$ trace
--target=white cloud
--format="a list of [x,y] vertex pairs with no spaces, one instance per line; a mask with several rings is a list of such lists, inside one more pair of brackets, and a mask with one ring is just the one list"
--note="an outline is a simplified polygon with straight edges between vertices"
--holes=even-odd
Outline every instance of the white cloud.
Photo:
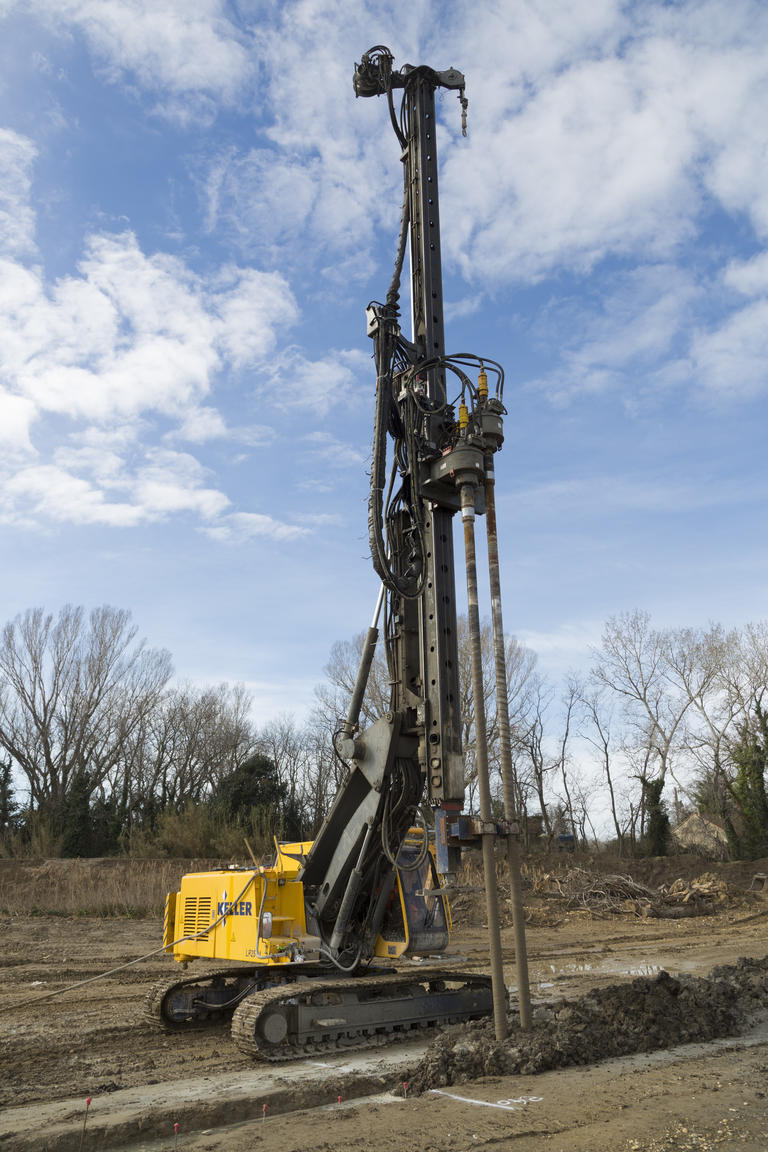
[[[267,447],[274,443],[277,437],[276,429],[268,425],[254,424],[229,426],[219,410],[205,405],[187,410],[182,423],[166,434],[163,439],[168,443],[183,441],[195,444],[202,444],[212,440],[225,440],[252,448]],[[246,459],[248,455],[244,454],[236,459]]]
[[180,426],[168,435],[168,439],[178,439],[185,440],[195,443],[203,443],[209,440],[223,438],[228,436],[228,429],[222,416],[216,409],[202,404],[187,411]]
[[[503,281],[541,277],[557,266],[590,269],[607,254],[643,253],[644,258],[665,258],[692,235],[711,195],[730,213],[747,213],[759,235],[768,232],[768,160],[763,113],[768,76],[765,7],[754,0],[730,4],[694,2],[626,6],[618,0],[529,0],[525,4],[477,7],[431,3],[377,5],[374,22],[388,26],[398,65],[426,59],[438,68],[452,63],[466,70],[471,105],[469,142],[459,141],[456,96],[441,93],[445,251],[473,278],[483,276]],[[58,28],[79,29],[109,77],[150,90],[173,115],[215,114],[220,107],[254,105],[273,147],[220,151],[205,178],[211,227],[226,226],[251,251],[267,252],[300,236],[304,247],[329,247],[336,257],[370,249],[373,225],[397,218],[398,150],[379,100],[350,101],[351,65],[370,36],[372,8],[365,4],[350,12],[327,0],[293,0],[266,10],[259,4],[232,9],[221,0],[125,0],[32,0],[28,8]],[[433,37],[437,20],[442,28],[439,52]]]
[[[333,251],[333,263],[324,274],[334,279],[363,278],[367,263],[358,255],[370,248],[373,240],[373,222],[397,200],[379,196],[380,180],[372,174],[382,166],[379,158],[374,169],[370,168],[347,122],[342,142],[313,140],[308,133],[296,147],[288,136],[278,135],[277,147],[254,149],[242,154],[230,151],[215,158],[201,180],[209,231],[221,231],[249,257],[258,256],[268,261],[305,260],[311,255]],[[353,267],[341,273],[339,265],[351,251],[359,256]],[[393,162],[389,176],[398,174]]]
[[359,466],[365,463],[366,455],[358,449],[347,443],[341,441],[330,433],[321,430],[317,430],[304,436],[302,441],[309,445],[312,457],[334,469],[342,469],[352,466]]
[[265,514],[246,512],[233,513],[219,520],[207,529],[208,534],[216,539],[235,543],[261,537],[283,541],[293,540],[306,536],[309,532],[308,528],[300,525],[283,522]]
[[[204,278],[179,259],[163,252],[145,254],[132,233],[91,235],[76,273],[48,283],[42,271],[7,258],[0,267],[0,409],[4,458],[0,466],[0,503],[3,519],[27,524],[49,522],[130,526],[182,515],[198,518],[214,538],[239,541],[258,536],[284,542],[305,535],[308,528],[254,512],[232,512],[229,498],[215,486],[196,457],[171,447],[177,440],[199,445],[216,438],[257,448],[274,442],[275,429],[255,422],[231,428],[209,398],[220,376],[255,369],[278,383],[277,406],[308,405],[318,411],[354,399],[355,371],[364,365],[370,383],[369,358],[356,352],[342,352],[312,364],[297,350],[275,362],[276,332],[295,321],[298,308],[282,275],[228,265]],[[47,447],[34,462],[16,468],[13,460],[36,455],[37,430]],[[344,447],[325,443],[319,449],[340,463]],[[27,185],[20,183],[17,198],[22,206]],[[16,147],[17,154],[31,159],[32,150]]]
[[234,439],[249,447],[265,447],[271,445],[276,439],[277,434],[274,428],[268,425],[255,424],[239,426],[230,433]]
[[307,161],[296,155],[285,156],[273,149],[252,149],[244,155],[231,151],[213,161],[205,179],[208,202],[207,222],[209,229],[214,229],[222,216],[237,231],[243,243],[267,250],[304,228],[320,196],[321,163],[317,157]]
[[186,272],[170,257],[145,258],[132,235],[92,237],[77,277],[67,277],[48,288],[38,275],[16,267],[8,279],[8,292],[0,293],[0,323],[7,351],[2,374],[42,410],[98,422],[139,414],[146,410],[172,412],[207,391],[210,375],[217,366],[213,327]]
[[220,515],[229,504],[229,500],[222,492],[203,485],[206,471],[194,457],[184,453],[156,449],[148,451],[146,464],[138,469],[133,484],[134,498],[149,518],[161,518],[173,513],[184,512],[195,512],[205,520],[211,520]]
[[298,407],[319,414],[326,412],[342,401],[347,405],[354,404],[370,394],[375,384],[375,372],[369,355],[359,350],[344,350],[332,352],[317,360],[308,360],[299,349],[293,347],[284,351],[271,370],[271,397],[276,405],[287,409]]
[[141,450],[132,445],[134,451],[126,452],[126,446],[105,439],[101,442],[82,436],[75,436],[55,450],[53,456],[55,465],[61,469],[96,483],[99,488],[104,490],[109,489],[127,492],[130,488],[128,461],[141,455]]
[[724,272],[724,280],[726,285],[747,296],[768,294],[768,251],[764,251],[747,261],[734,260],[729,263]]
[[34,403],[24,397],[14,395],[0,386],[0,449],[4,454],[21,455],[32,454],[34,450],[30,438],[30,426],[36,414]]
[[389,230],[397,228],[402,181],[397,144],[381,101],[352,99],[352,66],[370,42],[371,26],[388,25],[396,53],[399,40],[405,47],[398,62],[403,64],[429,26],[445,15],[424,2],[409,5],[407,12],[399,4],[340,6],[331,0],[291,0],[274,8],[272,20],[254,18],[254,38],[261,65],[257,93],[268,144],[239,152],[232,148],[220,151],[201,178],[208,209],[208,224],[239,243],[243,252],[271,258],[279,248],[281,261],[300,260],[305,268],[308,257],[325,253],[324,278],[344,283],[365,277],[371,265],[375,224],[384,219]]
[[302,513],[297,516],[297,520],[314,528],[323,527],[336,527],[343,526],[345,522],[344,517],[337,513]]
[[20,470],[7,479],[0,490],[0,507],[5,506],[5,518],[16,522],[29,523],[44,520],[84,525],[99,524],[120,527],[136,526],[144,517],[142,508],[128,502],[109,500],[105,493],[84,479],[53,465],[41,465]]
[[553,306],[540,322],[545,339],[560,344],[560,364],[550,375],[528,383],[544,389],[555,403],[566,403],[574,395],[624,387],[628,400],[663,384],[658,375],[659,366],[672,353],[690,321],[692,310],[702,291],[690,274],[668,264],[639,267],[630,272],[606,277],[596,302],[589,298],[576,306],[567,297],[563,305]]
[[274,430],[255,423],[229,431],[217,409],[206,401],[222,375],[262,364],[274,350],[278,330],[296,318],[296,304],[283,276],[229,265],[205,278],[168,253],[144,254],[132,233],[91,235],[76,273],[47,282],[41,267],[27,267],[15,258],[29,249],[33,219],[28,204],[33,146],[21,136],[3,133],[0,148],[9,163],[0,181],[6,218],[0,217],[7,256],[0,260],[0,496],[3,519],[28,524],[51,521],[126,526],[188,514],[210,525],[226,516],[230,498],[210,483],[208,472],[193,455],[153,444],[169,422],[173,428],[162,437],[198,443],[225,436],[250,446],[269,444]]
[[[567,268],[583,273],[611,254],[644,260],[641,270],[609,275],[587,304],[568,301],[551,311],[562,363],[540,382],[556,401],[580,391],[625,388],[627,393],[695,379],[708,393],[754,395],[765,388],[766,310],[760,300],[683,340],[703,290],[693,277],[675,270],[673,259],[715,201],[729,213],[745,215],[758,233],[768,230],[768,154],[762,109],[768,78],[760,5],[736,3],[725,17],[716,4],[646,5],[629,9],[619,0],[529,0],[524,5],[489,6],[482,20],[466,4],[451,7],[438,48],[431,34],[439,5],[420,1],[401,14],[392,3],[376,10],[384,22],[394,16],[397,65],[409,60],[466,69],[470,102],[470,140],[461,141],[455,93],[440,94],[444,250],[475,281],[535,280]],[[373,388],[373,365],[364,349],[308,356],[294,347],[274,358],[277,331],[299,318],[285,275],[229,265],[207,276],[165,252],[148,253],[128,233],[91,235],[77,273],[48,282],[40,269],[8,260],[0,271],[0,414],[4,447],[29,455],[43,443],[35,434],[47,418],[65,419],[72,438],[44,460],[151,518],[186,512],[234,527],[224,495],[205,477],[184,475],[182,452],[162,463],[147,455],[153,435],[169,449],[227,439],[257,445],[272,442],[274,430],[261,425],[230,428],[212,394],[221,375],[258,370],[258,391],[276,407],[323,415],[336,403],[365,402]],[[244,108],[259,70],[259,127],[270,147],[221,146],[207,172],[209,226],[238,234],[242,246],[268,256],[287,251],[283,269],[331,251],[336,274],[373,242],[373,229],[384,220],[393,235],[399,206],[399,153],[381,101],[351,99],[351,64],[369,40],[368,5],[350,15],[328,0],[293,0],[280,6],[231,9],[220,0],[157,0],[32,0],[28,11],[84,38],[108,78],[148,91],[167,108]],[[0,132],[0,235],[10,258],[33,251],[34,215],[28,202],[34,145],[14,132]],[[732,261],[717,284],[757,298],[766,290],[768,265],[764,254],[751,261]],[[331,465],[360,464],[360,451],[321,430],[303,446]],[[141,427],[149,433],[138,445],[86,445],[85,431]],[[453,305],[453,316],[469,315],[483,298],[476,292]],[[258,517],[236,531],[278,532]],[[35,472],[16,493],[31,505]],[[92,516],[102,515],[98,503],[83,496]]]
[[721,324],[708,331],[701,331],[694,335],[691,347],[692,374],[695,382],[722,399],[747,399],[766,393],[768,389],[768,299],[761,299],[734,313]]
[[[487,6],[481,20],[469,5],[453,6],[448,17],[434,2],[415,5],[393,19],[392,40],[397,66],[426,59],[436,67],[452,64],[465,69],[470,100],[470,136],[462,141],[455,93],[437,94],[441,125],[443,248],[471,281],[533,281],[565,267],[584,274],[610,254],[666,261],[695,236],[714,199],[730,214],[746,213],[760,235],[768,228],[768,164],[763,111],[768,80],[765,12],[749,0],[727,7],[698,2],[628,7],[616,0],[585,4],[572,0],[531,0],[523,5]],[[370,247],[372,226],[394,230],[399,207],[397,150],[381,100],[349,102],[350,60],[358,58],[369,33],[365,9],[352,15],[323,0],[293,0],[258,31],[271,148],[229,149],[216,157],[206,178],[210,226],[235,236],[244,249],[264,254],[333,251],[335,267],[355,253],[357,271]],[[323,76],[323,84],[307,83],[307,58]],[[430,31],[439,17],[442,35],[439,54]]]
[[262,272],[252,268],[243,269],[232,265],[223,270],[214,283],[215,293],[209,298],[218,318],[216,343],[235,367],[242,367],[264,358],[275,349],[275,327],[293,323],[298,317],[298,308],[283,276],[274,272]]
[[12,256],[26,255],[34,251],[35,216],[29,202],[32,165],[36,155],[36,148],[29,139],[5,128],[0,128],[0,255]]
[[443,197],[446,251],[472,279],[488,277],[501,281],[535,279],[564,266],[587,271],[607,254],[642,254],[644,259],[667,256],[695,233],[699,220],[710,208],[709,193],[730,213],[746,212],[760,235],[768,224],[768,161],[763,110],[768,79],[765,7],[748,3],[721,8],[699,4],[618,6],[532,4],[509,7],[474,25],[465,40],[455,31],[453,41],[465,60],[484,60],[475,76],[469,69],[470,141],[447,144]]
[[470,115],[487,107],[489,117],[495,119],[511,108],[519,107],[528,90],[560,72],[566,64],[581,57],[591,58],[615,50],[629,30],[624,4],[619,0],[596,0],[586,5],[581,0],[528,0],[523,4],[491,6],[478,20],[478,9],[472,5],[461,9],[445,50],[446,56],[458,67],[469,69],[468,61],[483,61],[483,67],[469,70],[469,94],[474,93]]
[[207,523],[215,523],[225,512],[230,503],[226,495],[207,484],[208,471],[193,456],[164,449],[136,447],[129,458],[105,442],[75,442],[56,449],[53,462],[22,467],[8,475],[0,486],[0,506],[5,520],[24,523],[49,522],[126,527],[163,520],[175,515],[190,514]]
[[475,293],[457,301],[445,301],[444,308],[444,316],[446,321],[451,321],[465,318],[476,314],[481,308],[485,301],[483,293]]
[[[536,321],[539,338],[559,343],[558,364],[548,375],[529,381],[527,386],[542,389],[554,404],[564,405],[580,394],[618,391],[631,411],[654,396],[661,403],[671,388],[691,388],[699,400],[735,401],[753,398],[768,392],[768,259],[764,253],[749,261],[734,261],[708,282],[668,263],[604,277],[599,295],[582,297],[577,305],[568,298],[552,306]],[[751,298],[746,305],[727,311],[733,296],[724,297],[723,285]]]
[[180,425],[164,436],[166,442],[185,441],[195,444],[201,444],[211,440],[223,439],[252,448],[262,448],[273,444],[277,436],[276,430],[272,426],[257,424],[229,426],[220,412],[212,407],[205,405],[187,410]]
[[702,325],[693,332],[687,365],[690,378],[706,395],[722,400],[747,400],[768,393],[768,251],[761,251],[748,260],[731,260],[724,269],[722,280],[726,287],[751,300],[721,316],[706,327]]
[[23,7],[48,21],[55,29],[78,30],[85,38],[97,63],[107,78],[113,81],[129,80],[151,92],[161,91],[165,96],[158,109],[183,120],[210,111],[212,100],[230,105],[236,101],[253,74],[254,64],[245,35],[228,19],[224,0],[195,0],[194,5],[182,0],[27,0]]
[[288,285],[277,275],[230,269],[214,284],[214,291],[180,261],[166,254],[144,255],[132,234],[92,236],[77,276],[65,277],[48,288],[37,272],[6,263],[0,279],[0,328],[4,352],[0,375],[41,410],[95,423],[106,423],[152,412],[186,419],[188,411],[209,393],[215,375],[225,363],[237,367],[265,356],[274,348],[276,328],[294,319],[295,307]]
[[[684,109],[668,101],[667,94],[621,59],[577,62],[534,92],[519,112],[494,125],[482,120],[463,156],[455,148],[447,164],[443,214],[447,224],[447,249],[471,277],[489,276],[495,279],[534,279],[556,266],[568,265],[586,271],[608,253],[630,253],[642,246],[646,254],[662,256],[690,234],[699,195],[690,165],[695,155],[695,140],[688,126]],[[462,175],[469,168],[474,173],[471,183]]]

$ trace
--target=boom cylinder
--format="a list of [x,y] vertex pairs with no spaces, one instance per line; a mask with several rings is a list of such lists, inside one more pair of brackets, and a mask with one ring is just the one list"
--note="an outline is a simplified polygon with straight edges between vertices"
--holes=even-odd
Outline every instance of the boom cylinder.
[[363,878],[363,865],[373,831],[372,824],[368,824],[356,867],[350,874],[331,938],[330,945],[332,951],[338,951],[341,945],[361,887]]
[[355,684],[349,706],[343,730],[344,737],[351,738],[358,729],[359,717],[374,657],[379,635],[378,623],[385,596],[385,589],[383,584],[380,589],[372,622],[366,634]]

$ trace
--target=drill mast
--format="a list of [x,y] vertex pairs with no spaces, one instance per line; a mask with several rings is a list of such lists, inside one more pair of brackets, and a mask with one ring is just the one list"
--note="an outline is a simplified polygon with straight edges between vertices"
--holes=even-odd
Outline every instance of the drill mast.
[[[425,797],[435,812],[439,870],[452,872],[457,853],[448,849],[448,824],[459,817],[464,797],[452,518],[461,507],[463,517],[484,512],[484,484],[493,454],[502,444],[502,367],[472,354],[446,355],[444,343],[435,100],[438,87],[458,92],[465,127],[464,75],[452,68],[441,73],[424,66],[394,69],[390,50],[379,46],[366,52],[354,73],[356,95],[386,97],[403,164],[403,206],[394,273],[384,302],[372,301],[367,308],[367,333],[373,340],[377,379],[369,505],[369,532],[372,561],[385,590],[368,634],[350,709],[335,747],[351,769],[311,850],[303,872],[309,918],[332,955],[364,950],[378,927],[394,877],[395,859],[411,825],[425,822],[418,809]],[[360,709],[375,648],[381,602],[384,606],[384,640],[391,688],[390,711],[360,734]],[[410,241],[412,340],[401,333],[399,304],[401,273]],[[488,371],[496,377],[495,397],[488,394]],[[399,110],[395,108],[394,92],[402,92]]]

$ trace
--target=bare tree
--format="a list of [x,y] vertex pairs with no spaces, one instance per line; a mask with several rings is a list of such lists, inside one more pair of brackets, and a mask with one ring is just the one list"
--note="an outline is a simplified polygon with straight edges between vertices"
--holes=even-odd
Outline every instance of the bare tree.
[[[315,704],[302,736],[307,750],[306,777],[304,784],[304,825],[314,831],[318,829],[347,770],[335,751],[334,740],[346,717],[356,680],[366,633],[360,633],[351,640],[335,642],[325,669],[326,681],[315,688]],[[360,723],[364,728],[390,709],[390,678],[381,641],[376,649],[360,714]]]
[[[664,782],[672,762],[672,755],[683,743],[685,716],[691,706],[691,697],[680,677],[675,659],[685,662],[681,651],[676,654],[673,633],[653,629],[648,613],[637,611],[608,619],[593,669],[593,679],[623,698],[630,731],[627,735],[626,746],[631,755],[642,760],[643,796],[647,793],[649,782],[655,778]],[[641,815],[641,834],[645,826],[645,810]]]
[[125,759],[120,777],[112,783],[121,792],[123,821],[130,827],[133,815],[151,820],[155,813],[166,810],[180,811],[187,804],[200,802],[209,797],[223,777],[230,775],[255,749],[255,734],[250,719],[251,698],[243,686],[223,685],[201,688],[182,684],[167,691],[138,727]]
[[321,719],[312,716],[303,730],[307,753],[307,774],[304,780],[304,823],[308,836],[315,835],[331,805],[346,772],[346,767],[333,750],[332,732]]
[[768,626],[761,622],[726,632],[720,625],[712,625],[706,630],[687,630],[678,634],[685,656],[682,678],[691,698],[692,712],[697,722],[688,727],[688,749],[698,769],[693,797],[698,805],[721,819],[732,841],[739,841],[735,825],[744,820],[741,798],[735,784],[737,769],[733,755],[753,717],[760,712],[768,687]]
[[[331,730],[327,731],[325,740],[320,734],[318,726],[311,721],[300,727],[291,715],[282,714],[259,729],[256,735],[256,746],[276,767],[279,779],[286,791],[286,809],[301,828],[305,837],[318,827],[327,810],[329,799],[322,784],[331,766],[328,759],[333,760],[330,740]],[[323,794],[322,798],[317,794],[319,785]],[[334,784],[338,785],[338,778],[334,778]]]
[[582,716],[580,735],[593,748],[608,789],[612,822],[616,835],[619,857],[624,854],[626,825],[619,820],[616,789],[613,778],[612,745],[613,708],[604,691],[591,686],[584,688],[580,701]]
[[[362,633],[353,640],[334,644],[326,670],[327,682],[318,689],[314,721],[333,733],[346,713],[356,678],[364,637]],[[535,654],[511,636],[504,641],[507,667],[508,703],[513,749],[513,773],[517,774],[526,734],[530,726],[529,716],[535,694]],[[459,682],[461,730],[465,764],[465,782],[468,810],[472,809],[476,801],[477,772],[475,758],[476,743],[474,709],[471,686],[470,653],[466,617],[458,617]],[[494,682],[494,661],[492,629],[486,621],[481,627],[481,650],[489,764],[493,793],[498,796],[501,790],[499,733]],[[391,707],[389,672],[381,644],[375,656],[362,709],[362,723],[369,724]],[[514,785],[516,793],[522,795],[516,779]]]
[[67,605],[54,617],[40,609],[29,610],[4,626],[0,640],[0,743],[28,782],[31,809],[59,811],[74,781],[89,795],[102,784],[124,757],[125,749],[143,719],[155,708],[172,671],[168,652],[148,648],[136,640],[137,629],[131,625],[129,612],[105,606],[86,615],[84,609]]
[[[561,737],[559,744],[559,754],[557,764],[560,770],[565,807],[571,832],[576,839],[580,836],[579,825],[576,818],[574,804],[569,783],[569,752],[568,748],[574,714],[583,692],[582,685],[576,676],[570,675],[567,679],[566,686],[562,700],[563,713]],[[584,843],[585,837],[582,826],[581,839]]]
[[545,718],[552,699],[551,691],[538,676],[533,695],[529,727],[522,739],[522,745],[525,751],[531,775],[532,788],[536,795],[548,843],[551,844],[554,833],[553,823],[548,808],[546,795],[548,784],[548,775],[558,767],[557,758],[549,757],[545,750]]
[[686,628],[669,633],[669,661],[672,671],[691,703],[683,731],[683,744],[692,778],[683,782],[675,771],[676,797],[681,793],[697,806],[707,791],[722,798],[717,805],[718,813],[726,812],[725,791],[722,786],[725,780],[725,760],[727,756],[727,733],[734,723],[739,710],[732,692],[724,689],[724,674],[729,661],[729,649],[738,642],[738,633],[728,633],[719,625],[711,625],[707,630]]
[[[335,642],[332,647],[329,659],[325,668],[326,682],[317,688],[315,714],[333,733],[345,717],[355,684],[366,634],[361,632],[351,640]],[[390,709],[391,705],[390,678],[385,656],[383,644],[380,640],[374,657],[362,706],[360,722],[364,728]]]
[[595,847],[599,847],[599,838],[591,814],[594,804],[594,799],[597,788],[595,781],[586,778],[582,771],[578,771],[573,774],[571,789],[573,808],[574,832],[578,841],[583,848],[588,848],[590,838]]

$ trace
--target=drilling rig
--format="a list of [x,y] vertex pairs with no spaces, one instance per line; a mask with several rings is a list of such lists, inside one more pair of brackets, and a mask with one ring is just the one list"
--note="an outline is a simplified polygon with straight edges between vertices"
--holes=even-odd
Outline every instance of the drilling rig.
[[[368,516],[371,557],[381,588],[347,714],[334,735],[335,750],[346,766],[343,782],[314,842],[277,843],[272,864],[185,875],[165,906],[165,950],[184,965],[198,957],[219,961],[221,968],[162,982],[151,994],[145,1011],[150,1022],[178,1030],[232,1016],[232,1037],[242,1050],[273,1061],[333,1048],[364,1046],[451,1022],[488,1015],[498,1007],[498,981],[445,967],[404,965],[408,959],[440,956],[449,941],[450,913],[445,881],[454,875],[462,844],[485,842],[492,829],[488,811],[480,821],[461,814],[464,800],[453,522],[459,511],[466,528],[483,512],[494,459],[503,442],[503,368],[493,360],[468,353],[446,354],[444,341],[435,98],[439,88],[458,93],[462,130],[466,131],[465,79],[459,71],[407,65],[397,70],[390,50],[376,45],[354,67],[355,95],[384,98],[401,152],[404,197],[394,270],[385,299],[367,305],[367,334],[373,341],[376,387]],[[380,632],[392,685],[388,711],[362,731],[361,705]],[[411,332],[406,337],[399,323],[402,268],[410,255]]]

